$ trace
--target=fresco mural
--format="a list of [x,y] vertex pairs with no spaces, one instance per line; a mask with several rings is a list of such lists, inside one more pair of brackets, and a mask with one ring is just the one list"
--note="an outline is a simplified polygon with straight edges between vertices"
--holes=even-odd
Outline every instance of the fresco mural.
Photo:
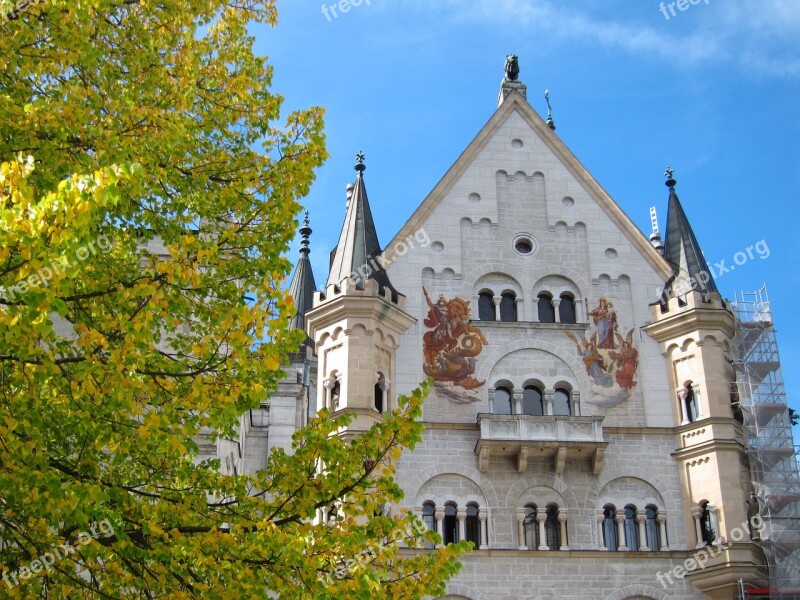
[[638,351],[633,344],[634,328],[630,329],[624,338],[618,331],[618,318],[612,302],[605,298],[600,298],[596,308],[587,311],[588,316],[593,320],[587,338],[579,339],[571,332],[566,332],[567,337],[576,344],[577,352],[583,361],[591,381],[591,395],[589,402],[605,408],[616,406],[629,399],[637,384],[636,377],[638,366]]
[[430,298],[424,286],[423,291],[429,310],[423,324],[431,330],[423,334],[424,372],[433,379],[436,394],[457,403],[477,402],[481,399],[476,390],[486,383],[474,377],[476,358],[481,352],[487,341],[480,329],[470,324],[471,309],[468,302],[460,298],[446,299],[441,293],[435,304]]

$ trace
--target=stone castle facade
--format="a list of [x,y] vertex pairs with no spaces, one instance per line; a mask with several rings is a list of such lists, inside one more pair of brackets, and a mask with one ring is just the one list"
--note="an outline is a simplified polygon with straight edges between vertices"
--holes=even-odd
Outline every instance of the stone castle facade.
[[246,443],[227,450],[231,465],[254,472],[272,446],[288,446],[291,433],[319,406],[356,413],[350,433],[364,431],[421,381],[430,377],[435,385],[424,406],[424,441],[399,459],[397,477],[406,494],[400,509],[413,510],[447,542],[467,538],[476,544],[447,588],[451,599],[731,600],[738,597],[739,579],[751,586],[768,586],[764,557],[748,518],[754,514],[745,436],[737,409],[731,353],[735,321],[729,306],[718,293],[677,196],[675,180],[668,171],[669,215],[665,240],[646,238],[557,136],[551,119],[542,119],[527,101],[524,83],[504,80],[496,112],[384,250],[379,244],[366,191],[364,157],[359,157],[355,183],[349,186],[347,214],[326,285],[317,292],[308,260],[308,221],[304,224],[301,257],[291,288],[299,311],[294,325],[306,330],[310,338],[287,372],[287,380],[260,411],[253,411],[242,423]]

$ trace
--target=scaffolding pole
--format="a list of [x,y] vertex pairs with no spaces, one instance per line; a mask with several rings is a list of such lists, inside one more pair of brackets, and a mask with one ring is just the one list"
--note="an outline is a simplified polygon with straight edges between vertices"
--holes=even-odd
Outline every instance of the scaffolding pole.
[[747,598],[769,598],[773,600],[800,600],[800,472],[798,468],[800,449],[794,442],[789,409],[782,377],[776,337],[767,293],[766,285],[758,291],[738,294],[732,306],[736,321],[736,333],[732,350],[736,375],[735,389],[746,432],[755,506],[763,522],[759,540],[768,561],[770,584],[768,589],[748,589]]

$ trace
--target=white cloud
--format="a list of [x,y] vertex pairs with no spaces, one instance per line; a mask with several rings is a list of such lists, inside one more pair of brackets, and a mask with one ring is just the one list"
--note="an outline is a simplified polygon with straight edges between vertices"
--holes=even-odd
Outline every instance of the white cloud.
[[635,5],[635,16],[624,16],[618,3],[601,3],[596,0],[575,0],[568,9],[549,0],[395,0],[399,4],[425,12],[429,16],[434,10],[439,18],[493,24],[503,27],[520,27],[564,40],[601,45],[688,66],[731,63],[738,68],[771,76],[800,77],[800,3],[793,0],[752,0],[736,3],[719,0],[710,0],[708,5],[702,2],[666,20],[659,9],[659,0],[627,0]]

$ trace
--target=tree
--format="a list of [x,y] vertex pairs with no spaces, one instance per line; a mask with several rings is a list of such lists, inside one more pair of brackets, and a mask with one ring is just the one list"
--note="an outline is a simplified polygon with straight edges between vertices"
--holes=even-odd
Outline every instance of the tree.
[[[391,466],[401,450],[420,440],[419,414],[425,388],[412,393],[393,414],[351,443],[332,435],[350,418],[323,413],[295,436],[294,455],[276,452],[257,476],[223,475],[217,462],[196,460],[198,433],[233,437],[239,417],[275,389],[286,355],[298,347],[302,334],[287,329],[293,303],[281,286],[291,266],[284,257],[302,198],[326,156],[321,108],[293,112],[277,127],[282,98],[269,90],[272,68],[253,53],[247,24],[276,24],[275,1],[230,3],[214,0],[131,0],[45,1],[11,5],[4,0],[0,40],[0,443],[0,556],[3,597],[82,598],[258,598],[270,592],[284,598],[366,597],[409,598],[441,593],[467,544],[399,556],[397,539],[415,547],[436,540],[410,515],[383,516],[378,508],[401,497]],[[341,521],[332,527],[314,522],[319,507],[342,503]]]

